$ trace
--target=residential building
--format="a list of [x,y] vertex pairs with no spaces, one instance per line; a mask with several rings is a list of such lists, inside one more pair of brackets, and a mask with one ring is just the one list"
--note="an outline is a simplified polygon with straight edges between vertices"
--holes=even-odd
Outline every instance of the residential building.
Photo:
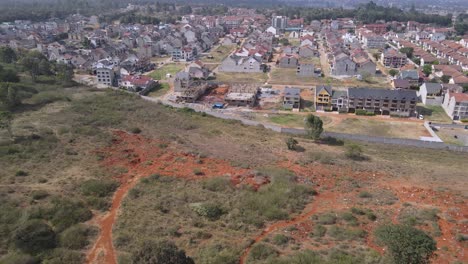
[[338,54],[340,55],[334,56],[333,62],[331,66],[331,74],[335,76],[352,76],[356,75],[356,63],[352,61],[350,57],[343,53]]
[[278,65],[281,68],[297,68],[297,67],[299,64],[299,59],[297,55],[298,54],[281,54],[283,55],[279,58]]
[[272,21],[272,27],[276,28],[277,29],[284,30],[288,25],[288,18],[285,16],[273,16]]
[[395,90],[383,89],[361,88],[348,88],[348,107],[350,112],[354,112],[359,109],[361,109],[378,114],[387,115],[410,116],[414,114],[418,98],[414,90]]
[[104,59],[106,60],[100,60],[94,67],[96,74],[98,83],[103,84],[109,86],[117,86],[118,80],[118,76],[119,68],[116,63],[110,60]]
[[392,85],[394,89],[410,89],[411,87],[411,85],[409,81],[404,79],[395,79],[393,80],[392,81]]
[[177,73],[174,80],[174,91],[177,92],[182,92],[190,88],[188,87],[191,87],[192,81],[192,80],[190,77],[189,73],[182,71],[178,73]]
[[384,66],[394,68],[400,68],[406,65],[407,61],[407,57],[406,54],[400,53],[399,51],[392,49],[388,49],[383,52],[381,56],[381,60]]
[[146,90],[149,90],[153,88],[157,85],[157,82],[155,81],[151,78],[147,76],[143,75],[126,75],[128,76],[124,76],[120,82],[120,87],[123,87],[130,91],[134,92],[138,92]]
[[248,106],[253,107],[255,104],[257,98],[258,88],[256,85],[244,84],[233,84],[229,91],[225,96],[224,99],[229,105],[236,106]]
[[299,88],[295,88],[285,87],[283,94],[283,107],[286,109],[299,109],[301,104],[300,90]]
[[258,73],[263,71],[262,68],[262,64],[260,60],[256,57],[254,56],[243,57],[235,55],[232,55],[227,57],[227,58],[223,60],[218,69],[221,72],[237,72],[254,73]]
[[419,91],[419,95],[423,104],[428,105],[441,105],[443,100],[442,93],[442,85],[438,83],[425,83],[420,87]]
[[413,88],[414,87],[418,87],[420,78],[417,70],[404,70],[400,72],[397,78],[398,79],[407,80]]
[[468,94],[460,93],[455,93],[447,92],[445,95],[444,100],[442,106],[449,117],[453,119],[454,120],[461,120],[468,119]]
[[332,90],[331,105],[332,106],[331,109],[333,111],[337,111],[342,113],[346,113],[349,111],[348,106],[348,100],[347,91],[337,90]]
[[332,97],[333,93],[332,88],[331,86],[317,86],[315,90],[315,109],[318,110],[331,110],[332,104]]
[[297,75],[303,77],[310,77],[315,76],[315,68],[313,63],[302,63],[297,66]]

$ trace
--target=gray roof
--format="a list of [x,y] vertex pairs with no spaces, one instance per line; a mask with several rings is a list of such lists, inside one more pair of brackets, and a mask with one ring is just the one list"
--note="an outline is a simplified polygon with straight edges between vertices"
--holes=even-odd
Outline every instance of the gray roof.
[[321,86],[317,86],[316,89],[316,94],[319,94],[322,90],[326,90],[328,93],[328,94],[332,95],[332,88],[331,86],[319,85]]
[[417,98],[416,91],[412,90],[391,90],[387,89],[369,88],[348,88],[348,94],[350,98],[372,98],[379,99],[402,100],[416,100]]
[[425,83],[420,87],[424,86],[426,89],[427,93],[432,94],[441,92],[442,88],[442,85],[438,83]]
[[401,71],[400,75],[400,79],[412,79],[414,80],[419,79],[419,76],[417,71],[415,70],[404,70],[406,71]]
[[285,87],[284,91],[284,95],[293,96],[300,96],[300,90],[301,92],[300,88]]
[[337,99],[341,97],[347,97],[347,92],[345,91],[338,90],[334,90],[332,96],[333,99]]

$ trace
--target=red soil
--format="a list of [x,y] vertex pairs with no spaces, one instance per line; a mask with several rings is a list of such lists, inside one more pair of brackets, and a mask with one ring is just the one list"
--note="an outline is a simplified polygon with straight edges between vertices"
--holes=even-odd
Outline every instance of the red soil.
[[[258,179],[247,170],[233,167],[226,161],[208,158],[202,158],[194,154],[175,152],[161,142],[151,140],[139,135],[130,134],[120,131],[114,132],[115,138],[112,145],[97,152],[106,156],[102,163],[106,167],[110,169],[119,169],[129,171],[115,177],[121,184],[113,196],[112,205],[109,212],[102,216],[97,216],[92,220],[100,227],[101,231],[97,240],[87,257],[87,263],[101,263],[112,264],[116,263],[116,256],[112,241],[112,229],[117,217],[121,203],[127,193],[140,179],[157,173],[163,176],[168,176],[179,177],[191,180],[205,179],[211,177],[217,177],[223,175],[229,175],[235,186],[246,184],[252,185],[255,189],[269,181]],[[197,172],[193,171],[195,167],[199,170]]]
[[[388,178],[384,175],[371,172],[361,172],[357,173],[343,168],[314,164],[314,166],[301,166],[287,162],[280,165],[294,171],[298,176],[298,181],[305,182],[311,182],[325,190],[316,196],[313,202],[306,208],[304,213],[288,221],[281,221],[269,226],[253,239],[253,243],[244,251],[239,263],[245,263],[252,246],[259,242],[269,235],[293,225],[297,230],[290,233],[296,242],[302,242],[310,239],[308,234],[313,228],[314,222],[308,218],[313,215],[332,211],[349,210],[357,201],[357,196],[361,188],[350,192],[342,182],[338,185],[336,179],[346,176],[364,183],[367,189],[381,190],[385,189],[390,190],[399,198],[398,202],[392,205],[378,205],[366,204],[365,207],[374,210],[388,210],[392,214],[392,223],[398,223],[398,216],[403,203],[411,203],[417,207],[424,207],[436,208],[440,210],[438,223],[441,230],[441,236],[435,238],[438,249],[431,263],[451,263],[457,260],[467,264],[468,260],[465,246],[455,240],[455,234],[460,233],[464,234],[468,233],[466,221],[468,217],[468,204],[464,203],[462,198],[457,198],[455,194],[447,192],[439,193],[429,188],[422,188],[411,186],[405,186],[399,182],[389,182]],[[385,252],[384,248],[376,245],[371,232],[380,224],[378,220],[364,224],[360,224],[360,228],[368,232],[365,244],[381,254]],[[333,247],[334,243],[330,242],[319,246],[305,246],[311,249],[324,249]],[[332,178],[331,175],[338,175]]]
[[[434,207],[439,209],[439,224],[442,236],[436,237],[438,249],[432,263],[451,263],[457,260],[468,264],[468,256],[465,245],[455,240],[455,235],[468,233],[467,221],[462,221],[468,219],[468,205],[463,199],[448,191],[442,192],[435,192],[431,186],[417,187],[409,183],[404,184],[399,181],[391,181],[389,176],[378,173],[366,171],[354,171],[348,168],[329,165],[315,164],[307,166],[302,166],[289,162],[295,158],[291,156],[289,160],[278,164],[292,171],[298,176],[298,182],[312,183],[319,192],[312,202],[306,206],[303,213],[287,221],[281,221],[270,225],[259,234],[253,238],[254,242],[243,253],[239,263],[244,263],[253,245],[259,242],[269,235],[291,226],[295,226],[297,230],[290,233],[298,243],[310,239],[308,235],[313,229],[314,222],[309,218],[315,214],[324,213],[332,210],[337,212],[348,210],[357,203],[358,193],[363,190],[388,190],[398,197],[398,201],[392,205],[380,205],[366,204],[365,207],[377,211],[389,211],[394,223],[398,223],[398,215],[404,203],[408,202],[417,207]],[[121,203],[128,191],[142,178],[156,173],[162,176],[169,176],[178,177],[190,180],[196,180],[225,175],[230,177],[231,183],[236,186],[247,184],[256,189],[269,182],[267,178],[255,176],[249,170],[232,167],[227,161],[201,157],[195,154],[179,152],[161,142],[149,139],[139,135],[129,134],[120,131],[115,133],[115,139],[110,147],[98,151],[105,156],[102,165],[110,169],[119,169],[126,172],[114,177],[120,182],[120,186],[114,195],[111,208],[107,214],[95,217],[93,221],[100,227],[101,231],[97,240],[87,257],[87,263],[116,263],[116,256],[112,241],[112,227],[116,220]],[[361,224],[360,228],[366,230],[369,234],[366,240],[366,245],[380,253],[384,253],[383,248],[375,245],[371,234],[375,227],[382,223],[378,221]],[[353,179],[364,185],[358,188],[348,186],[344,178]],[[311,249],[324,249],[333,247],[335,243],[331,242]]]

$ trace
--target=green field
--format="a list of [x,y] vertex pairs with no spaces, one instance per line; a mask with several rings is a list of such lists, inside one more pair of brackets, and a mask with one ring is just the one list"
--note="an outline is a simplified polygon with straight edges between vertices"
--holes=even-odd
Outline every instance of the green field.
[[267,81],[268,77],[266,73],[238,73],[222,72],[218,72],[216,75],[216,80],[220,82],[235,83],[237,82],[242,83],[259,83],[263,84]]
[[211,51],[210,51],[209,55],[213,57],[212,59],[211,59],[207,57],[202,58],[202,62],[207,63],[221,63],[221,61],[225,58],[232,52],[233,52],[236,47],[236,45],[225,46],[221,45],[215,49]]
[[158,87],[152,91],[147,95],[150,97],[160,97],[164,95],[169,91],[170,87],[168,83],[160,83],[159,87]]
[[170,74],[173,76],[177,73],[183,70],[186,67],[182,64],[171,63],[163,65],[161,68],[158,68],[149,74],[149,76],[156,80],[163,80],[167,79],[166,76],[166,74]]
[[417,106],[417,110],[420,114],[424,115],[424,119],[428,121],[430,121],[438,123],[452,123],[452,121],[445,111],[441,106],[431,106],[420,104]]

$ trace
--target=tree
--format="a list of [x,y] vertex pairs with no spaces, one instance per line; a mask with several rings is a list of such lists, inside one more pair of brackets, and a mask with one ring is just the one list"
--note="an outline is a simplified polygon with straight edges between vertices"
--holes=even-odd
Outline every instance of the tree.
[[285,38],[283,38],[279,40],[279,43],[284,46],[288,46],[289,44],[289,40]]
[[286,141],[286,143],[288,150],[295,150],[297,146],[298,142],[297,140],[292,137],[289,137]]
[[378,241],[383,244],[388,248],[390,256],[393,259],[394,263],[400,263],[423,264],[429,263],[434,251],[437,249],[434,239],[422,231],[413,227],[404,225],[395,225],[391,224],[378,227],[375,231],[374,234]]
[[432,66],[428,64],[427,64],[423,66],[423,73],[427,76],[429,76],[432,72]]
[[13,119],[13,114],[12,116],[11,112],[6,111],[2,111],[1,113],[0,111],[0,129],[4,129],[7,130],[8,133],[10,138],[14,137],[13,136],[11,127]]
[[15,51],[10,47],[1,47],[0,50],[0,62],[7,63],[9,64],[14,62],[17,60],[17,56]]
[[0,69],[0,82],[19,82],[20,80],[17,74],[14,70],[9,70],[11,69],[4,70]]
[[319,139],[323,131],[323,124],[322,120],[318,117],[311,114],[307,116],[305,124],[305,128],[308,137],[315,140]]
[[372,56],[374,57],[375,61],[379,61],[379,59],[381,56],[381,54],[379,53],[373,53]]
[[414,49],[410,47],[403,47],[405,48],[401,48],[399,51],[402,53],[407,54],[405,55],[409,58],[412,58],[413,57],[413,53]]
[[145,241],[141,247],[132,254],[132,263],[145,264],[194,264],[194,262],[191,258],[187,256],[183,250],[179,250],[172,242],[168,241],[162,241],[158,242],[152,241]]
[[394,69],[390,69],[389,72],[389,74],[393,77],[395,77],[398,73],[398,71]]
[[19,227],[13,235],[13,240],[16,247],[22,251],[29,254],[36,254],[40,253],[45,250],[53,248],[56,246],[56,237],[55,233],[49,225],[44,222],[40,220],[30,220],[25,223]]
[[21,102],[16,87],[12,87],[9,83],[0,83],[0,104],[4,106],[6,109],[10,110],[17,106],[22,103]]
[[464,85],[463,86],[463,91],[464,93],[468,92],[468,85],[466,84]]
[[450,80],[451,78],[451,77],[447,75],[443,75],[442,77],[441,75],[441,81],[446,84],[447,82],[448,84]]
[[56,65],[56,76],[59,81],[63,84],[67,86],[71,85],[73,82],[74,72],[72,67],[68,65],[60,63]]

